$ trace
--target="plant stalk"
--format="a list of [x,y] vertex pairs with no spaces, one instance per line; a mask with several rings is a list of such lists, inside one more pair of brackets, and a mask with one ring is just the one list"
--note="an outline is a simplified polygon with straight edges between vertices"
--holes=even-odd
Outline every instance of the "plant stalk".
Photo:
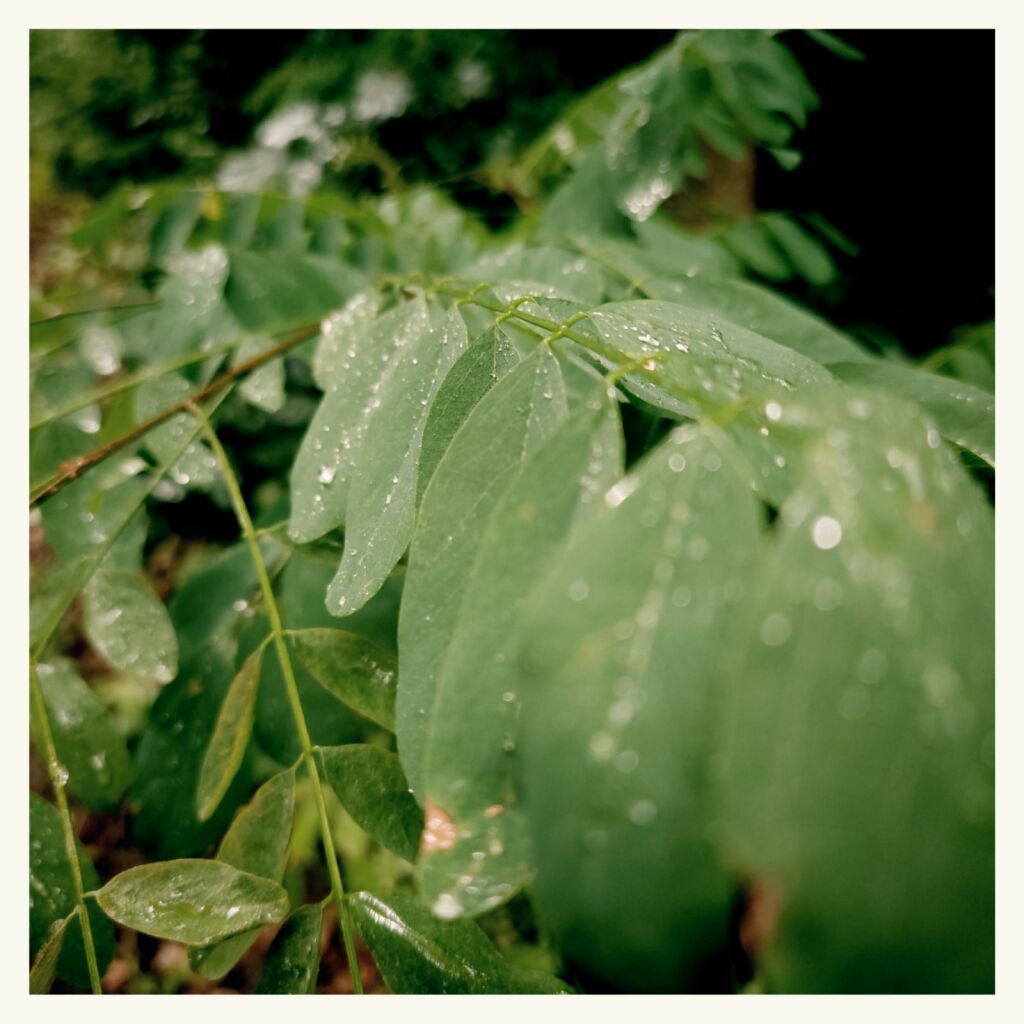
[[339,925],[355,994],[363,994],[352,924],[344,898],[344,892],[321,780],[299,695],[297,683],[285,640],[283,625],[259,542],[238,481],[227,455],[208,418],[198,406],[192,406],[190,410],[200,423],[219,464],[257,573],[303,756],[311,780],[320,823],[321,838],[325,851],[332,892],[338,909]]

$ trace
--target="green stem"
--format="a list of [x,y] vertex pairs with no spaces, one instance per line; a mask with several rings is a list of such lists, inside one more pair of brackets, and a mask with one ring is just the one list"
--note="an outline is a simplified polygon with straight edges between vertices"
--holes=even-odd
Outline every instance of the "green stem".
[[77,841],[65,791],[66,771],[59,761],[50,724],[49,715],[38,679],[36,666],[33,662],[30,666],[30,685],[31,699],[37,726],[37,737],[43,748],[48,773],[62,824],[66,852],[71,872],[77,911],[82,930],[83,944],[92,994],[102,995],[100,977],[91,925],[85,904],[85,895],[80,863],[78,858]]
[[362,986],[355,946],[353,926],[348,911],[321,780],[305,718],[291,661],[285,641],[283,625],[259,542],[238,481],[227,455],[208,418],[197,405],[190,410],[199,422],[218,461],[259,580],[286,689],[307,770],[311,779],[320,822],[321,838],[325,851],[332,892],[337,906],[340,929],[355,993],[362,994]]

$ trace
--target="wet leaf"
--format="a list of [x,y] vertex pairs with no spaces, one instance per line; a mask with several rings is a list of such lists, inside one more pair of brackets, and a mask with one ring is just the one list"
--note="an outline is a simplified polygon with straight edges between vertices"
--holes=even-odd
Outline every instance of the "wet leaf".
[[995,466],[995,396],[971,384],[891,361],[874,360],[866,363],[840,363],[831,367],[836,376],[845,381],[879,388],[916,402],[934,418],[944,438],[976,455],[991,466]]
[[105,704],[73,670],[68,662],[37,665],[37,675],[44,699],[58,758],[67,771],[67,786],[69,793],[89,810],[102,811],[116,807],[132,777],[132,763],[125,742]]
[[319,320],[335,308],[339,308],[366,283],[359,272],[337,261],[314,256],[285,252],[262,253],[236,250],[230,256],[230,272],[224,291],[225,300],[237,320],[247,329],[258,333],[271,334],[294,329]]
[[391,894],[386,899],[366,892],[349,895],[348,903],[362,938],[370,949],[383,978],[391,990],[398,994],[558,994],[572,991],[555,977],[516,967],[503,959],[477,925],[469,921],[439,921],[410,895]]
[[393,654],[352,633],[334,629],[307,629],[290,632],[289,639],[300,662],[321,685],[341,702],[372,721],[391,731],[395,729],[394,712],[397,662]]
[[515,655],[515,628],[519,615],[529,606],[533,590],[575,524],[590,515],[622,470],[622,437],[616,408],[601,382],[589,382],[588,400],[536,452],[499,501],[483,531],[456,627],[439,667],[433,705],[420,727],[425,734],[424,774],[426,799],[450,818],[456,838],[453,844],[425,841],[420,859],[422,893],[437,915],[448,917],[478,913],[510,897],[530,877],[532,859],[525,830],[519,820],[516,747],[521,698]]
[[84,630],[90,642],[111,665],[124,671],[159,682],[168,682],[176,676],[178,664],[177,639],[166,608],[141,575],[129,572],[102,570],[95,573],[84,592]]
[[311,994],[315,992],[321,952],[321,939],[323,928],[323,909],[321,904],[313,904],[298,908],[287,919],[276,936],[265,961],[263,972],[254,994]]
[[104,912],[122,925],[147,934],[188,944],[208,944],[256,926],[275,923],[284,917],[288,908],[287,894],[277,883],[214,860],[182,859],[138,866],[119,873],[96,894],[97,901]]
[[[68,918],[76,906],[74,885],[67,854],[60,815],[56,808],[33,792],[29,798],[29,951],[36,956],[49,936],[54,922]],[[72,920],[67,929],[57,961],[56,976],[78,989],[88,990],[91,984],[85,958],[80,921]],[[97,907],[87,902],[89,917],[100,974],[104,973],[114,952],[114,928]],[[99,886],[99,878],[87,852],[78,844],[79,863],[85,891]]]
[[[239,386],[239,391],[246,400],[258,408],[271,413],[279,411],[285,403],[285,369],[283,357],[272,360],[246,375]],[[273,347],[274,343],[271,339],[255,336],[246,339],[238,346],[231,365],[243,363],[259,355],[267,349]]]
[[520,359],[504,331],[500,327],[490,329],[464,352],[451,368],[434,397],[423,432],[417,481],[417,507],[436,468],[455,435],[479,401]]
[[[221,843],[216,859],[236,868],[280,883],[283,876],[292,830],[295,799],[294,776],[290,770],[274,776],[259,789],[248,804],[239,811]],[[234,966],[260,933],[257,928],[228,937],[213,946],[192,947],[189,951],[190,964],[205,978],[218,981]]]
[[750,922],[754,952],[768,990],[795,992],[992,992],[994,919],[993,766],[994,762],[993,527],[991,510],[929,424],[911,407],[878,393],[848,391],[846,403],[833,394],[786,404],[777,425],[805,447],[801,473],[776,525],[777,540],[756,572],[751,605],[726,646],[721,670],[730,698],[724,725],[722,758],[728,793],[728,860],[749,885],[754,903],[769,906],[768,920]]
[[266,643],[262,643],[245,661],[228,688],[201,765],[196,795],[197,814],[200,821],[209,819],[227,791],[241,764],[252,733],[256,697]]
[[32,964],[29,980],[29,991],[31,995],[48,993],[52,985],[56,972],[58,960],[69,925],[77,921],[78,908],[76,907],[67,917],[54,921]]
[[473,410],[442,459],[425,494],[412,544],[399,622],[399,648],[403,677],[396,708],[398,745],[404,769],[414,790],[423,798],[424,719],[433,705],[437,672],[458,620],[461,604],[479,546],[482,529],[505,489],[513,482],[526,460],[566,416],[564,385],[557,361],[546,346],[541,346],[490,390]]
[[577,529],[546,579],[523,626],[522,785],[538,875],[533,890],[539,909],[567,956],[619,990],[639,992],[684,991],[708,982],[704,961],[726,946],[733,887],[711,843],[711,828],[718,815],[708,771],[713,733],[714,670],[731,609],[741,596],[758,541],[761,517],[752,493],[734,467],[739,456],[717,431],[681,426],[632,473],[606,491],[602,509]]
[[427,305],[420,299],[403,304],[383,315],[364,331],[354,329],[344,357],[337,362],[335,373],[309,425],[291,471],[291,516],[289,531],[292,538],[301,543],[308,543],[344,522],[349,489],[379,388],[401,350],[429,329]]
[[321,748],[319,752],[328,781],[346,810],[359,825],[388,849],[409,861],[414,861],[423,824],[423,813],[410,791],[397,755],[370,745],[353,745]]
[[336,615],[347,615],[361,608],[377,591],[406,550],[414,528],[420,445],[430,406],[449,369],[468,344],[467,330],[456,306],[446,316],[434,309],[430,329],[411,337],[394,356],[391,369],[380,379],[364,430],[365,437],[357,458],[347,505],[344,555],[338,572],[327,591],[327,608]]

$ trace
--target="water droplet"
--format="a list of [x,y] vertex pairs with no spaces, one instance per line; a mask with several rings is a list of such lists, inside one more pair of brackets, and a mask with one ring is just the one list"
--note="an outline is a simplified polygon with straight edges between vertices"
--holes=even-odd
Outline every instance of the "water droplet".
[[639,826],[644,826],[653,822],[657,815],[657,808],[655,803],[648,799],[642,799],[634,803],[629,807],[628,814],[630,821]]
[[769,401],[765,407],[765,414],[768,419],[772,421],[778,421],[781,419],[783,410],[781,405],[775,401]]
[[821,516],[815,520],[812,526],[812,538],[816,546],[823,550],[829,550],[836,547],[842,539],[843,531],[841,523],[832,516]]
[[568,594],[571,600],[579,602],[586,599],[589,593],[589,587],[585,581],[578,580],[571,583],[568,589]]
[[768,615],[762,622],[760,633],[762,642],[768,646],[774,647],[783,645],[791,634],[791,625],[789,620],[783,613],[775,612]]

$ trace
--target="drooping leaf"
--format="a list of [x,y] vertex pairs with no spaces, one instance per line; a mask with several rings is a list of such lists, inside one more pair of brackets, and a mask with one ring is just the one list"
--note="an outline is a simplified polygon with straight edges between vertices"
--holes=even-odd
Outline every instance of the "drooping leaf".
[[990,992],[994,983],[994,654],[993,521],[983,497],[914,408],[876,392],[851,391],[786,402],[777,426],[806,449],[797,483],[776,524],[777,541],[756,574],[750,607],[725,649],[721,672],[731,698],[724,721],[722,759],[729,801],[723,824],[731,866],[747,882],[752,950],[768,990],[793,992]]
[[288,909],[287,895],[282,887],[273,881],[236,869],[221,861],[192,859],[183,859],[143,865],[123,871],[108,882],[96,895],[97,902],[107,915],[125,926],[144,933],[188,944],[209,944],[256,926],[275,923],[284,917]]
[[414,861],[423,825],[423,813],[410,791],[397,755],[371,745],[357,744],[344,746],[321,748],[320,753],[328,781],[344,807],[356,822],[388,849],[409,861]]
[[535,899],[567,957],[620,990],[639,992],[682,991],[717,982],[702,974],[706,960],[726,948],[733,887],[712,846],[711,828],[718,815],[709,773],[713,731],[714,669],[731,606],[740,598],[758,542],[760,517],[755,498],[732,466],[739,456],[718,432],[689,426],[679,428],[636,469],[605,492],[604,507],[575,531],[545,581],[524,628],[521,731],[524,800],[536,863]]
[[541,972],[522,969],[505,961],[477,925],[469,921],[440,921],[412,897],[404,894],[391,894],[386,899],[366,892],[358,892],[346,898],[361,935],[372,953],[383,978],[391,990],[398,994],[562,994],[572,991],[556,978]]
[[201,765],[196,795],[197,814],[200,821],[209,819],[226,793],[240,766],[252,732],[256,696],[266,644],[262,643],[245,661],[228,688]]
[[390,731],[395,729],[394,713],[397,664],[393,654],[352,633],[333,629],[307,629],[290,632],[289,639],[300,662],[322,686],[344,704]]
[[[54,922],[66,919],[76,906],[74,885],[59,812],[52,804],[32,792],[29,798],[29,934],[30,952],[36,956],[48,938]],[[80,920],[73,920],[68,927],[57,959],[56,976],[77,989],[89,990],[90,982],[85,956]],[[105,972],[114,953],[114,928],[96,906],[86,902],[100,974]],[[99,886],[99,877],[85,850],[76,843],[84,888],[87,892]]]
[[294,541],[308,543],[344,522],[349,488],[380,383],[399,351],[429,329],[427,306],[421,299],[403,303],[383,315],[366,332],[353,329],[351,345],[337,364],[335,374],[309,425],[291,471],[291,517],[289,532]]
[[916,402],[934,418],[944,438],[974,454],[991,466],[995,465],[995,400],[992,394],[970,384],[891,361],[875,360],[862,363],[839,363],[830,367],[837,377],[847,382],[880,388]]
[[[284,771],[274,776],[259,789],[248,804],[239,811],[220,844],[217,859],[241,870],[280,882],[284,872],[294,817],[295,789],[292,771]],[[213,946],[192,947],[189,951],[190,964],[205,978],[218,981],[234,966],[260,933],[257,928],[227,938]]]
[[566,415],[565,392],[559,365],[546,346],[540,346],[533,354],[515,367],[477,404],[439,464],[423,500],[411,548],[399,623],[399,650],[404,679],[395,708],[399,752],[411,786],[422,800],[425,739],[422,723],[433,704],[437,670],[457,623],[461,604],[477,552],[482,528],[501,495],[520,471],[525,461]]
[[294,911],[283,924],[268,953],[260,980],[255,989],[255,994],[310,994],[315,991],[321,952],[321,939],[323,928],[323,908],[320,903],[301,907]]
[[70,663],[59,662],[54,664],[42,663],[37,666],[37,675],[46,706],[52,735],[58,758],[67,771],[67,787],[70,794],[88,809],[94,811],[110,810],[116,806],[131,780],[132,764],[123,736],[118,730],[105,704],[73,670]]
[[347,501],[345,544],[342,562],[327,592],[327,609],[340,616],[359,610],[376,593],[407,547],[414,528],[420,444],[432,401],[452,365],[468,344],[465,324],[456,306],[446,316],[434,310],[432,328],[411,338],[394,357],[391,370],[382,377],[371,406]]
[[159,682],[168,682],[176,676],[178,664],[177,638],[166,608],[140,574],[120,571],[101,570],[94,574],[84,593],[84,609],[83,626],[89,641],[110,664],[124,671]]
[[532,591],[575,523],[589,514],[622,470],[622,438],[617,412],[600,380],[590,383],[588,401],[539,448],[497,504],[483,532],[458,621],[439,668],[433,706],[419,727],[425,734],[424,774],[429,824],[445,819],[445,829],[428,829],[420,859],[422,893],[437,915],[448,917],[478,913],[510,897],[532,873],[532,861],[526,831],[520,820],[515,776],[517,731],[520,708],[519,677],[514,659],[515,624],[530,602]]

